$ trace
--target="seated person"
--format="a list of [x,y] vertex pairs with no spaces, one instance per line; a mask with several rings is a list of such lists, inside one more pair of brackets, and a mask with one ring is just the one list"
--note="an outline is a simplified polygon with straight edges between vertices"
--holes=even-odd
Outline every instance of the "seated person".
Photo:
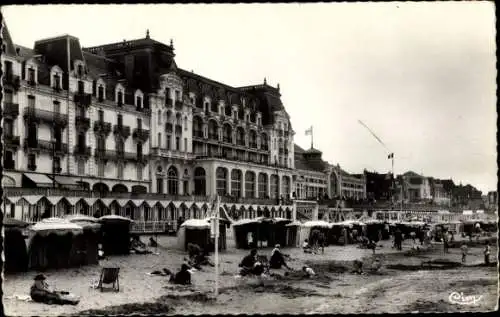
[[196,244],[190,243],[188,243],[187,247],[188,255],[190,259],[194,259],[194,258],[202,253],[202,251],[201,247]]
[[248,255],[244,257],[239,265],[240,268],[241,266],[240,275],[245,276],[243,275],[250,274],[254,270],[254,266],[256,263],[257,251],[256,249],[252,249],[249,255]]
[[312,253],[312,248],[308,241],[308,239],[305,239],[305,240],[302,246],[304,252],[307,253]]
[[67,304],[71,304],[75,305],[79,303],[79,299],[71,296],[69,292],[61,291],[55,291],[45,282],[46,278],[43,274],[38,274],[34,279],[34,283],[31,287],[30,291],[30,295],[33,301],[42,303],[51,304],[58,304],[62,305]]
[[151,236],[149,240],[151,242],[148,244],[152,247],[158,247],[158,244]]
[[280,246],[278,243],[273,250],[271,256],[269,263],[271,269],[281,269],[282,266],[287,267],[285,268],[290,269],[287,265],[285,261],[284,257],[280,250]]
[[181,269],[177,274],[173,275],[171,275],[170,281],[176,284],[183,285],[190,285],[191,283],[191,273],[189,272],[189,268],[187,264],[182,264]]
[[306,277],[310,277],[309,278],[315,275],[315,273],[312,268],[311,268],[307,266],[303,266],[302,271],[305,273]]

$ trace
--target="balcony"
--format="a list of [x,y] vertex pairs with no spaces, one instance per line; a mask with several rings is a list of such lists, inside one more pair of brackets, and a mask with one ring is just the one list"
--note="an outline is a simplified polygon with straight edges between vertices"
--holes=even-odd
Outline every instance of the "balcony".
[[91,150],[90,146],[82,146],[76,145],[74,148],[74,155],[76,156],[85,157],[89,157],[91,154]]
[[262,143],[261,148],[263,151],[268,151],[269,149],[268,144],[263,144]]
[[223,142],[232,144],[232,138],[230,137],[224,136],[223,138]]
[[124,160],[134,162],[142,162],[142,163],[146,162],[148,157],[145,155],[141,153],[127,152],[118,152],[119,156],[124,158]]
[[4,117],[13,118],[11,119],[17,118],[17,117],[19,114],[19,104],[10,102],[4,102],[3,115]]
[[6,86],[10,86],[17,90],[19,89],[21,84],[20,77],[16,75],[12,75],[12,73],[6,72],[4,75],[3,80],[3,84]]
[[3,168],[8,170],[12,170],[15,169],[15,161],[13,160],[4,160],[3,164]]
[[[225,196],[221,196],[221,203],[233,203],[242,204],[263,205],[275,205],[279,204],[278,199],[262,198],[248,198]],[[291,205],[293,201],[286,200],[282,201],[281,200],[282,205]]]
[[137,139],[143,142],[144,142],[149,138],[150,132],[151,131],[140,128],[136,128],[135,130],[134,128],[133,137],[135,139]]
[[178,110],[182,110],[183,108],[183,102],[181,100],[177,100],[176,102],[175,100],[175,109]]
[[111,131],[111,123],[103,121],[96,121],[94,124],[94,132],[97,134],[108,136]]
[[173,131],[173,127],[172,123],[166,123],[165,126],[165,131],[168,133],[172,133]]
[[20,146],[20,137],[9,134],[4,134],[4,143],[5,147],[10,148],[16,148]]
[[60,85],[56,85],[52,87],[54,92],[58,93],[62,92],[62,87]]
[[44,110],[32,108],[25,108],[24,116],[25,120],[39,122],[43,122],[47,123],[51,125],[55,124],[63,127],[67,126],[68,122],[67,115],[65,114]]
[[119,154],[118,152],[113,150],[101,149],[98,148],[94,150],[94,156],[99,159],[104,160],[116,160],[119,158]]
[[151,221],[147,221],[135,220],[132,224],[131,231],[129,232],[134,233],[175,233],[177,228],[177,224],[176,220],[169,220]]
[[199,130],[194,130],[193,133],[193,137],[197,138],[201,138],[205,137],[203,135],[203,131]]
[[167,98],[166,101],[166,106],[169,107],[173,107],[174,103],[173,99],[169,98]]
[[195,155],[191,153],[178,151],[174,150],[166,149],[156,147],[152,147],[154,148],[151,148],[151,156],[164,157],[181,159],[190,160],[195,158]]
[[209,133],[208,138],[212,140],[218,140],[219,138],[218,139],[218,134],[214,133]]
[[86,106],[90,106],[92,100],[92,96],[91,94],[83,93],[78,93],[74,95],[74,101],[77,105]]
[[118,124],[113,126],[113,133],[121,135],[125,139],[129,137],[131,132],[129,131],[131,130],[129,126],[121,125],[122,124]]
[[257,147],[257,143],[255,142],[251,142],[250,144],[249,142],[249,147],[252,148],[256,149]]
[[29,86],[35,87],[37,84],[34,79],[29,79],[28,78],[27,83]]
[[75,119],[75,124],[77,129],[80,130],[86,131],[89,129],[90,125],[90,118],[87,118],[83,116],[76,116]]
[[65,155],[68,151],[68,144],[59,142],[54,143],[50,141],[44,140],[36,140],[29,138],[24,138],[24,150],[32,150],[42,152],[50,153],[54,153],[57,155]]
[[240,146],[245,146],[245,141],[240,139],[241,140],[237,140],[236,144]]

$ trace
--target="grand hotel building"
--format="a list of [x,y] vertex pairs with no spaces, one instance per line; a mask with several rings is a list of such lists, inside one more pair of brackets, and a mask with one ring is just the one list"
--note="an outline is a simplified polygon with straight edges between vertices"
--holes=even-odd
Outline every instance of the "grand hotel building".
[[[294,190],[294,134],[289,117],[281,101],[279,87],[272,87],[266,83],[242,87],[232,87],[179,68],[176,64],[173,43],[167,45],[151,39],[148,31],[145,38],[93,47],[82,48],[77,38],[68,35],[36,41],[33,49],[15,45],[4,24],[4,53],[2,57],[4,97],[2,103],[3,114],[4,170],[2,185],[16,197],[8,201],[14,205],[20,196],[13,189],[42,187],[99,193],[100,197],[128,197],[125,193],[167,195],[181,201],[195,200],[217,194],[224,196],[224,202],[247,204],[256,206],[245,211],[247,216],[253,216],[261,205],[280,205],[288,200]],[[274,208],[281,215],[290,214],[290,209]],[[119,202],[115,212],[121,212],[125,204]],[[48,204],[57,205],[63,198],[54,202],[49,199]],[[191,206],[186,202],[183,207],[189,210]]]

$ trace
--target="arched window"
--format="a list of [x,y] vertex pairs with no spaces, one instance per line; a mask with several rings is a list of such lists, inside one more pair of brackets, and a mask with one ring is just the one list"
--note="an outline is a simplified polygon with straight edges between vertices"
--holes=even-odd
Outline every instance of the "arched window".
[[180,113],[177,113],[176,116],[176,124],[178,125],[182,125],[182,118]]
[[233,169],[231,172],[231,195],[235,197],[240,197],[241,195],[241,187],[242,175],[241,171],[237,169]]
[[268,139],[266,134],[264,132],[261,136],[261,148],[264,150],[268,150]]
[[232,115],[232,109],[231,105],[226,105],[225,108],[225,115],[229,117],[233,116]]
[[254,198],[255,196],[255,173],[250,171],[247,171],[245,175],[245,197],[248,198]]
[[197,167],[194,171],[194,194],[197,195],[206,195],[206,174],[205,170],[201,167]]
[[258,177],[258,197],[261,198],[266,198],[267,194],[267,189],[268,183],[267,185],[268,180],[267,178],[267,174],[261,173],[260,173]]
[[193,119],[193,135],[196,137],[203,138],[203,123],[201,118],[197,116],[196,115]]
[[173,166],[172,166],[168,169],[167,176],[167,186],[168,194],[177,195],[178,191],[178,174],[177,169]]
[[161,110],[158,110],[158,124],[161,124],[162,122],[162,117]]
[[289,198],[290,196],[290,178],[288,176],[284,176],[283,179],[283,189],[282,193],[285,198]]
[[210,105],[211,111],[211,112],[218,113],[218,103],[216,101],[212,101]]
[[216,121],[214,120],[210,120],[208,126],[208,133],[209,139],[216,140],[218,140],[218,126]]
[[230,125],[228,124],[224,124],[223,129],[223,141],[228,143],[232,143],[232,129]]
[[226,169],[222,167],[218,167],[216,171],[216,186],[217,194],[223,196],[227,195],[227,169]]
[[241,145],[244,146],[245,144],[245,133],[243,129],[244,128],[238,127],[237,130],[237,145]]
[[249,137],[250,137],[249,143],[249,147],[253,148],[257,148],[256,138],[257,138],[256,132],[253,130],[251,130],[250,133]]
[[270,190],[271,198],[279,198],[279,179],[277,175],[273,174],[270,179]]

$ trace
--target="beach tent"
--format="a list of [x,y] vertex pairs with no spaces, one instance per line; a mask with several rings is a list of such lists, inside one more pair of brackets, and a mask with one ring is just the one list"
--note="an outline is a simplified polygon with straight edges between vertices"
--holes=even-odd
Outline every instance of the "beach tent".
[[[182,223],[177,233],[178,246],[180,249],[187,250],[188,243],[196,244],[203,249],[213,252],[215,249],[215,245],[214,240],[211,236],[211,223],[212,219],[207,218],[205,219],[189,219]],[[226,220],[222,218],[219,218],[219,239],[218,243],[219,247],[219,251],[226,249]]]
[[4,228],[4,257],[5,263],[4,270],[6,273],[15,272],[24,272],[28,270],[28,253],[25,241],[26,235],[25,228],[29,226],[29,223],[11,218],[4,218],[3,224]]
[[130,250],[131,236],[130,232],[132,220],[128,218],[116,215],[106,215],[99,218],[99,222],[101,225],[101,241],[105,255],[126,255],[130,254]]
[[285,225],[286,233],[286,244],[283,245],[285,246],[296,247],[300,247],[300,230],[302,223],[298,221],[294,221]]
[[60,218],[47,218],[28,227],[28,242],[29,268],[43,269],[50,268],[66,268],[72,266],[74,263],[71,258],[76,236],[83,234],[83,227]]
[[370,239],[376,242],[383,240],[389,239],[389,228],[388,223],[382,220],[372,219],[368,219],[363,222],[366,226],[366,231],[368,239]]
[[284,218],[257,217],[252,219],[244,219],[234,222],[233,225],[234,238],[236,243],[236,248],[246,249],[256,247],[270,247],[276,244],[286,245],[286,225],[292,221]]
[[79,236],[79,241],[78,247],[74,248],[73,252],[74,252],[75,263],[78,263],[82,265],[98,264],[98,249],[99,239],[101,235],[101,225],[98,219],[93,217],[88,216],[79,214],[75,214],[73,215],[69,215],[64,218],[73,223],[77,224],[83,228],[83,235]]
[[317,221],[308,221],[304,223],[301,224],[299,234],[300,243],[303,243],[307,238],[310,243],[314,243],[314,237],[312,236],[314,231],[319,231],[323,233],[327,239],[327,243],[329,241],[328,237],[331,233],[329,232],[332,227],[332,223],[327,222],[325,221],[319,220]]

